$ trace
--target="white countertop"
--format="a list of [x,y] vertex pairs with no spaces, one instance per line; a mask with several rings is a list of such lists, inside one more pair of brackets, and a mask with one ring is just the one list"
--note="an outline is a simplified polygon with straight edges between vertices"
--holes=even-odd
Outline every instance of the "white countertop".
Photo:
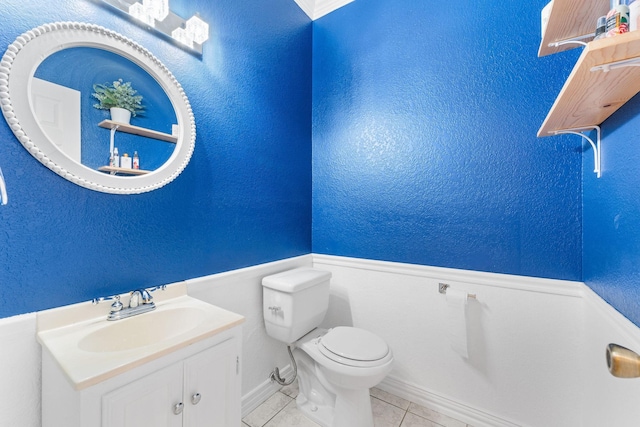
[[[153,311],[117,321],[106,321],[111,303],[106,301],[94,306],[89,302],[39,312],[37,316],[38,329],[37,338],[40,344],[51,353],[76,390],[84,389],[201,340],[208,338],[240,324],[245,320],[242,316],[191,297],[186,294],[186,285],[182,283],[168,286],[166,291],[157,291],[152,294],[157,308]],[[197,314],[198,321],[185,332],[175,333],[144,346],[116,351],[94,350],[89,352],[80,345],[82,340],[93,333],[102,334],[105,328],[111,328],[118,338],[127,333],[129,324],[138,328],[154,316],[164,316],[162,312],[176,309],[189,311]],[[162,336],[162,329],[153,330],[154,335]],[[122,300],[126,307],[129,298],[124,295]],[[106,348],[110,344],[105,342]]]

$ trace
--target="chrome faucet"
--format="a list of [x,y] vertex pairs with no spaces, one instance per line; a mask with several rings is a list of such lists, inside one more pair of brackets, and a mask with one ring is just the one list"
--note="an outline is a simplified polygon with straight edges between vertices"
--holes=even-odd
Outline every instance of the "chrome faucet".
[[129,306],[125,308],[120,301],[120,296],[102,297],[93,299],[93,304],[97,304],[102,301],[107,300],[115,300],[111,307],[111,311],[106,319],[110,321],[123,319],[154,310],[156,307],[151,293],[159,289],[164,290],[166,289],[166,285],[162,285],[147,289],[143,288],[134,290],[130,292]]

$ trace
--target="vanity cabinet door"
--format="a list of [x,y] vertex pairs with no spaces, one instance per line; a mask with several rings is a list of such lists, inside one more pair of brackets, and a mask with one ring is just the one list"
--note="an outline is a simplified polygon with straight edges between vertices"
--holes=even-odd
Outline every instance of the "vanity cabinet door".
[[167,367],[106,394],[102,397],[102,427],[182,427],[182,413],[174,414],[174,406],[182,401],[183,363],[178,363]]
[[185,360],[184,365],[185,384],[184,389],[185,394],[184,427],[235,427],[240,423],[239,372],[236,343],[234,339],[230,339]]
[[102,427],[236,427],[240,421],[239,366],[237,340],[232,338],[158,371],[125,385],[102,396]]

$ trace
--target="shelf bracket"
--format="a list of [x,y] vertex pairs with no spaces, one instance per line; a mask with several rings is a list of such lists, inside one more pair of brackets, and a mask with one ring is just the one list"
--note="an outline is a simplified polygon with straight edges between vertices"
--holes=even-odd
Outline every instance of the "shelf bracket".
[[116,125],[110,129],[110,151],[109,149],[110,156],[113,156],[115,143],[114,144],[115,134],[116,132],[119,127],[119,125]]
[[640,66],[640,58],[632,58],[630,59],[622,60],[600,65],[592,67],[590,70],[592,72],[598,71],[607,72],[619,68],[635,66]]
[[591,39],[595,37],[595,33],[591,33],[584,35],[575,37],[568,39],[558,41],[554,42],[548,44],[548,47],[558,47],[567,44],[578,44],[583,46],[587,46],[587,43],[582,40],[589,39]]
[[8,202],[8,198],[7,194],[6,185],[3,174],[1,168],[0,169],[0,205],[6,205]]
[[[601,130],[599,126],[591,126],[589,127],[566,129],[557,131],[549,132],[553,135],[570,134],[579,136],[583,138],[588,141],[593,149],[594,155],[594,173],[596,173],[597,178],[601,178]],[[596,131],[596,143],[584,133],[582,132],[594,130]]]

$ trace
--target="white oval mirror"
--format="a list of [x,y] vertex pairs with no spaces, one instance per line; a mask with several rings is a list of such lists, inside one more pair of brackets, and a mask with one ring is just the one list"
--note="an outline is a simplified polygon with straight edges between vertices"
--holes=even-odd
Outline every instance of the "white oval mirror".
[[[142,193],[162,187],[176,178],[189,163],[195,144],[195,122],[189,102],[182,88],[170,71],[145,48],[117,33],[96,25],[70,22],[58,22],[37,27],[21,35],[8,48],[0,64],[0,99],[3,115],[17,138],[32,155],[50,169],[74,183],[96,191],[120,194]],[[95,96],[97,85],[113,85],[114,81],[116,86],[128,84],[138,92],[134,96],[142,96],[142,112],[133,107],[135,116],[129,124],[110,118],[109,111],[98,109],[100,102]],[[128,154],[128,158],[112,165],[114,148],[119,148],[119,155]]]

